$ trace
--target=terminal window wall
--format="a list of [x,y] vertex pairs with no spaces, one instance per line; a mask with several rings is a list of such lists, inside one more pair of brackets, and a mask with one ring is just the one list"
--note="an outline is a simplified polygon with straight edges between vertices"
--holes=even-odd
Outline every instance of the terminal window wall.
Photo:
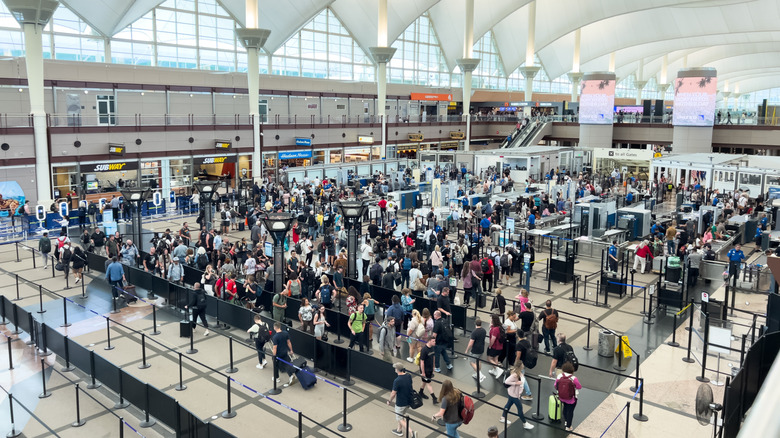
[[152,161],[148,162],[141,162],[141,188],[151,188],[155,189],[160,187],[160,178],[161,176],[160,161]]
[[374,67],[369,58],[330,9],[324,9],[273,54],[273,74],[279,75],[361,81],[370,82],[374,81]]
[[[492,31],[488,31],[473,47],[473,57],[481,60],[472,75],[472,86],[476,88],[493,89],[506,89],[506,80],[505,75],[495,43]],[[456,68],[456,73],[460,72],[460,68]]]
[[[437,35],[427,13],[423,13],[420,17],[406,29],[392,45],[397,51],[388,64],[388,81],[392,83],[399,83],[432,86],[457,86],[450,83],[451,77],[439,44]],[[454,75],[453,78],[460,78],[461,75]]]

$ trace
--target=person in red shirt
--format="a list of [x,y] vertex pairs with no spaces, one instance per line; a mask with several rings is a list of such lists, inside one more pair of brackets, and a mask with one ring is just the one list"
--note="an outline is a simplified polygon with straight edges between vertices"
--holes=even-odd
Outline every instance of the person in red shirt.
[[491,317],[491,326],[489,330],[489,341],[487,353],[488,361],[496,367],[488,372],[498,378],[504,373],[498,358],[502,353],[504,346],[502,341],[501,343],[501,333],[503,329],[499,315],[493,314]]
[[229,302],[234,302],[237,297],[237,289],[235,280],[237,275],[233,272],[225,283],[225,286],[223,296],[224,299]]
[[[493,288],[494,266],[493,261],[491,257],[485,257],[480,260],[480,269],[482,273],[482,287],[483,291],[487,292],[491,292]],[[484,269],[487,268],[487,270]]]
[[387,201],[384,196],[378,201],[377,205],[379,206],[380,210],[380,216],[383,224],[388,219],[387,216]]
[[635,253],[635,257],[632,271],[636,273],[637,264],[641,264],[641,273],[644,275],[648,256],[652,261],[653,256],[649,246],[647,240],[643,240],[638,246]]

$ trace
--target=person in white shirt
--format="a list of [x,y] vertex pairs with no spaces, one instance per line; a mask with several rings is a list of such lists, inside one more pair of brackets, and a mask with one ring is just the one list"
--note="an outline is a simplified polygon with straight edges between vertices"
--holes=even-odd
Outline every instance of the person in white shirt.
[[372,248],[368,241],[368,236],[360,248],[361,252],[362,266],[362,275],[364,276],[367,274],[371,259],[372,253]]
[[409,272],[409,283],[412,289],[414,289],[415,281],[418,279],[422,281],[423,275],[419,268],[419,267],[418,263],[414,263],[412,267]]
[[307,267],[312,265],[311,264],[313,256],[313,248],[314,246],[311,240],[311,236],[307,236],[305,240],[301,243],[302,257],[305,257],[306,263],[305,261]]

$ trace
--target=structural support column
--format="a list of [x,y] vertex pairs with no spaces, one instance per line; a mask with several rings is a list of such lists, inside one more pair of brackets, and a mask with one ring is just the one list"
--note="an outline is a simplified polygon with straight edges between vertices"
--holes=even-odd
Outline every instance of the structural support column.
[[258,24],[258,7],[257,0],[246,0],[246,18],[247,28],[236,28],[236,35],[238,39],[247,50],[247,67],[248,89],[249,113],[252,119],[253,132],[252,177],[254,181],[261,182],[263,177],[259,105],[259,53],[271,32],[270,30],[257,28]]
[[[531,101],[533,94],[533,80],[536,74],[540,71],[540,67],[534,66],[535,58],[535,33],[536,11],[536,2],[535,0],[528,4],[528,34],[526,52],[525,66],[519,69],[525,80],[524,89],[524,101]],[[530,106],[525,106],[526,110],[530,109]]]
[[387,31],[388,25],[387,0],[378,0],[378,22],[377,47],[369,47],[369,51],[377,68],[376,72],[377,86],[377,107],[375,113],[380,118],[382,135],[381,136],[381,156],[387,159],[387,121],[386,110],[387,64],[392,58],[396,50],[395,48],[387,47],[388,40]]
[[541,67],[535,66],[526,66],[519,69],[525,80],[525,90],[524,101],[531,101],[533,96],[533,80],[536,74],[540,71]]
[[572,83],[571,102],[577,102],[578,100],[580,83],[583,75],[580,71],[580,57],[581,35],[581,29],[577,29],[574,34],[574,43],[573,54],[572,69],[568,76]]
[[572,83],[571,102],[577,102],[578,100],[580,84],[584,73],[576,72],[571,72],[566,74]]
[[464,57],[456,60],[457,64],[463,73],[463,114],[466,118],[466,132],[464,148],[465,151],[470,150],[471,119],[470,110],[470,103],[472,91],[472,73],[481,60],[473,58],[473,47],[474,31],[473,27],[474,15],[474,0],[465,0],[466,4],[464,42],[463,53]]
[[635,81],[635,85],[637,90],[636,100],[636,104],[638,105],[642,104],[642,92],[647,83],[647,81]]
[[23,28],[25,40],[25,54],[26,70],[30,103],[30,111],[33,118],[35,161],[36,202],[47,205],[52,199],[50,179],[51,174],[44,95],[44,79],[42,45],[42,32],[60,3],[55,0],[3,0],[7,7],[13,16]]

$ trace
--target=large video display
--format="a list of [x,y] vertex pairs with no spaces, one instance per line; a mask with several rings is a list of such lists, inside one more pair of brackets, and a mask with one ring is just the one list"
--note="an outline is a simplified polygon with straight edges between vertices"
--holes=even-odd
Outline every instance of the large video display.
[[685,77],[676,79],[674,84],[675,90],[673,109],[673,124],[677,126],[703,126],[701,127],[713,126],[716,105],[717,77]]
[[582,80],[580,88],[579,107],[579,122],[582,124],[613,124],[614,94],[615,96],[615,80],[606,79],[602,80],[598,79],[592,79],[588,80]]

